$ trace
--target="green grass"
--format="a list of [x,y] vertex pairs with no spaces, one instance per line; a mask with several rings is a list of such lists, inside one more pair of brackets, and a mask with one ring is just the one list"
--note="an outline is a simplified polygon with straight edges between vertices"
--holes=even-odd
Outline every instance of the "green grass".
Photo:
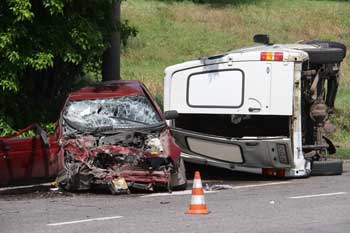
[[341,148],[337,148],[337,152],[335,158],[340,159],[349,159],[350,157],[350,150],[349,148],[339,147]]
[[[122,17],[129,20],[131,24],[135,25],[139,31],[138,36],[130,41],[129,47],[122,53],[122,79],[138,79],[145,83],[156,98],[161,103],[163,88],[163,74],[164,68],[170,65],[198,58],[223,52],[229,50],[253,45],[252,39],[253,35],[259,33],[268,33],[273,41],[284,43],[292,43],[300,40],[321,39],[330,39],[342,42],[348,45],[350,41],[350,2],[344,1],[269,0],[239,1],[243,4],[196,4],[189,1],[153,0],[128,0],[122,4]],[[337,113],[331,120],[336,123],[338,130],[330,136],[344,150],[350,150],[350,65],[348,56],[342,65],[341,84],[341,89],[336,103]],[[204,2],[216,2],[209,0],[203,1]]]
[[[348,88],[341,88],[338,93],[336,103],[336,111],[335,115],[331,118],[331,122],[335,124],[337,128],[335,133],[331,134],[330,136],[334,141],[337,145],[344,149],[348,149],[350,153],[350,150],[350,89]],[[349,158],[350,158],[350,154],[349,152],[348,154]]]

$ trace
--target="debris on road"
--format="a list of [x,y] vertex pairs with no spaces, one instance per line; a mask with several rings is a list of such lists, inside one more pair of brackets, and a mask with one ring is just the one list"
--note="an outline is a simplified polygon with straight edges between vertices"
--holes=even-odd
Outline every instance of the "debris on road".
[[109,185],[110,189],[113,195],[114,194],[128,194],[130,192],[126,181],[125,178],[121,177],[120,178],[116,178],[111,181]]
[[220,185],[213,185],[210,187],[210,191],[215,191],[220,190],[231,189],[235,188],[231,185],[227,185],[224,184]]

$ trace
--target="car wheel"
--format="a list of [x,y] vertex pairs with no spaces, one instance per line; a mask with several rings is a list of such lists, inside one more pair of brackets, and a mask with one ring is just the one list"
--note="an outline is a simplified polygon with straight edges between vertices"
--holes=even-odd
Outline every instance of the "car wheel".
[[172,190],[185,190],[187,187],[187,183],[186,172],[184,162],[182,158],[181,159],[180,157],[179,166],[176,172],[172,173],[171,177],[171,181],[170,185]]
[[341,175],[343,171],[343,161],[341,160],[327,160],[325,161],[313,161],[311,175],[321,176],[324,175]]

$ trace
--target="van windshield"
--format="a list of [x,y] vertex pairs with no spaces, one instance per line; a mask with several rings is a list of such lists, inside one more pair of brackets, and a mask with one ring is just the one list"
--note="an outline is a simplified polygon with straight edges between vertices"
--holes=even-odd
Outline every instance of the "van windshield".
[[136,128],[152,126],[163,122],[156,111],[144,95],[134,95],[132,96],[127,96],[112,98],[79,100],[75,101],[70,101],[66,106],[63,115],[65,131],[70,131],[73,129],[81,131],[95,131],[101,128],[109,127],[110,129],[129,128]]

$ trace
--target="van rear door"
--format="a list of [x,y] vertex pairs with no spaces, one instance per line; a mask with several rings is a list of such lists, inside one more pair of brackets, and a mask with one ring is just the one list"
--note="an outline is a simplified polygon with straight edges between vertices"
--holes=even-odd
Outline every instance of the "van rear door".
[[273,62],[249,61],[247,62],[240,62],[217,64],[209,65],[182,70],[173,73],[170,83],[169,106],[169,110],[176,110],[180,113],[235,114],[278,115],[292,115],[293,85],[293,73],[294,71],[292,62]]

